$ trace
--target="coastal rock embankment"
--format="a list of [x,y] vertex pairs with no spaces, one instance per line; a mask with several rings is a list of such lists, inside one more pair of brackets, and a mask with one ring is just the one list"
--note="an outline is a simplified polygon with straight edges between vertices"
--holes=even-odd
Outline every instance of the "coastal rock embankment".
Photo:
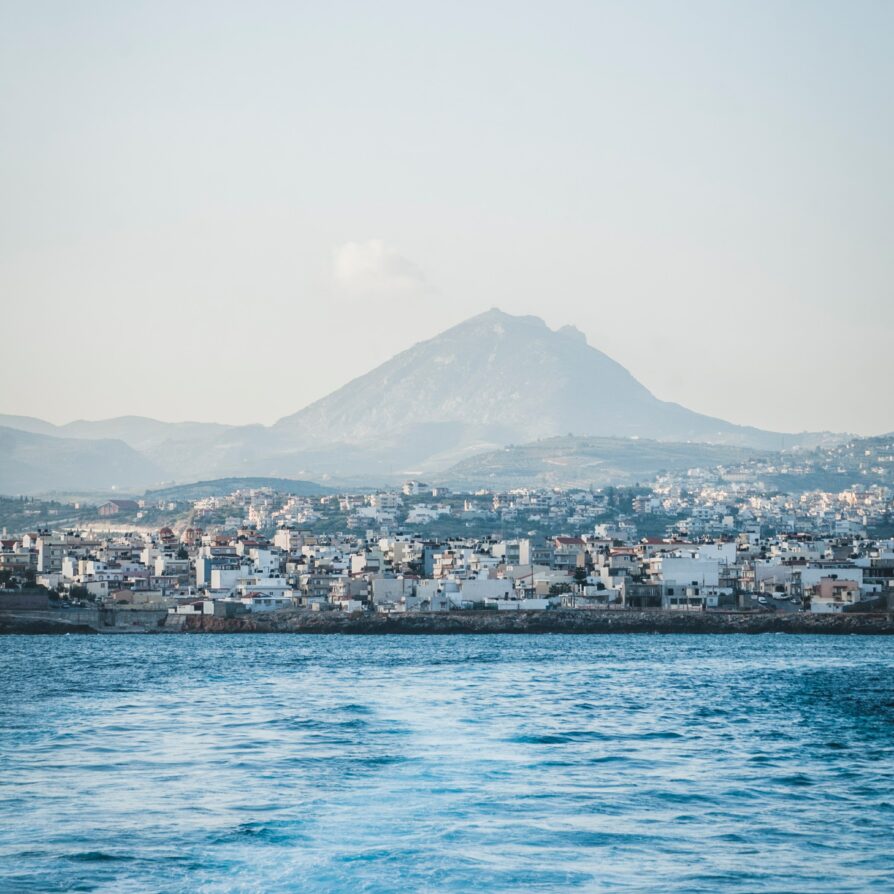
[[480,611],[392,614],[289,611],[232,618],[217,618],[199,615],[186,617],[179,630],[196,633],[281,633],[377,635],[510,634],[612,634],[616,633],[673,634],[738,633],[857,634],[884,635],[894,634],[894,619],[885,614],[847,614],[825,615],[795,613],[778,615],[760,613],[627,611],[520,611],[506,612]]
[[127,633],[214,633],[219,634],[268,633],[383,635],[567,634],[755,634],[778,633],[846,635],[894,635],[894,618],[889,614],[844,614],[826,615],[803,613],[679,612],[653,611],[474,611],[394,614],[323,612],[290,609],[282,611],[227,618],[208,615],[166,615],[162,613],[129,613],[120,619],[112,613],[86,612],[0,612],[0,634]]
[[95,633],[99,632],[94,622],[81,618],[75,619],[66,614],[48,612],[0,612],[0,635],[7,634],[57,634],[80,633]]

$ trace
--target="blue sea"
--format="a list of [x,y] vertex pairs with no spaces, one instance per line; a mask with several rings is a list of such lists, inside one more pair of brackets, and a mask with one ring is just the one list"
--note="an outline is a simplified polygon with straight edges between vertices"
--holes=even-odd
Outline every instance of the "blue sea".
[[16,892],[603,892],[894,892],[894,638],[790,636],[431,636],[124,636],[0,637],[0,892]]

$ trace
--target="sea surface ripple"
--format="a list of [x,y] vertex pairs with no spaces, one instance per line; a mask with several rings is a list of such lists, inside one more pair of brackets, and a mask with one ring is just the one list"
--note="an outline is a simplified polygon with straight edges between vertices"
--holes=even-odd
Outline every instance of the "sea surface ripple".
[[135,636],[0,637],[0,892],[14,892],[545,892],[894,892],[891,840],[894,808],[894,638],[798,636]]

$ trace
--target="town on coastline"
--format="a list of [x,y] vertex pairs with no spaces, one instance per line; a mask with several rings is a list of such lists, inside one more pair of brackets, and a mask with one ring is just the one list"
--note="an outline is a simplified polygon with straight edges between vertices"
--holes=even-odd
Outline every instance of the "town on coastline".
[[70,628],[103,630],[264,629],[248,619],[314,615],[318,626],[324,618],[426,616],[453,613],[647,612],[789,616],[889,613],[894,605],[894,541],[884,526],[890,517],[891,495],[884,487],[854,487],[842,492],[768,496],[683,474],[661,476],[650,487],[590,489],[519,489],[458,492],[412,480],[392,490],[298,495],[269,487],[237,487],[228,493],[192,495],[192,499],[113,499],[92,508],[90,521],[76,505],[22,501],[20,519],[38,519],[18,532],[4,529],[0,552],[0,629]]

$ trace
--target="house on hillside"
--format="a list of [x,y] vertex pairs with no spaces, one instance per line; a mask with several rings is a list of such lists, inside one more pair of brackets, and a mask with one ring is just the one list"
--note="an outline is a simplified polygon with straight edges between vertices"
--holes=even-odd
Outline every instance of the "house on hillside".
[[126,514],[135,512],[139,510],[139,504],[133,500],[113,499],[100,506],[98,510],[98,514],[103,517],[114,516],[122,513]]

